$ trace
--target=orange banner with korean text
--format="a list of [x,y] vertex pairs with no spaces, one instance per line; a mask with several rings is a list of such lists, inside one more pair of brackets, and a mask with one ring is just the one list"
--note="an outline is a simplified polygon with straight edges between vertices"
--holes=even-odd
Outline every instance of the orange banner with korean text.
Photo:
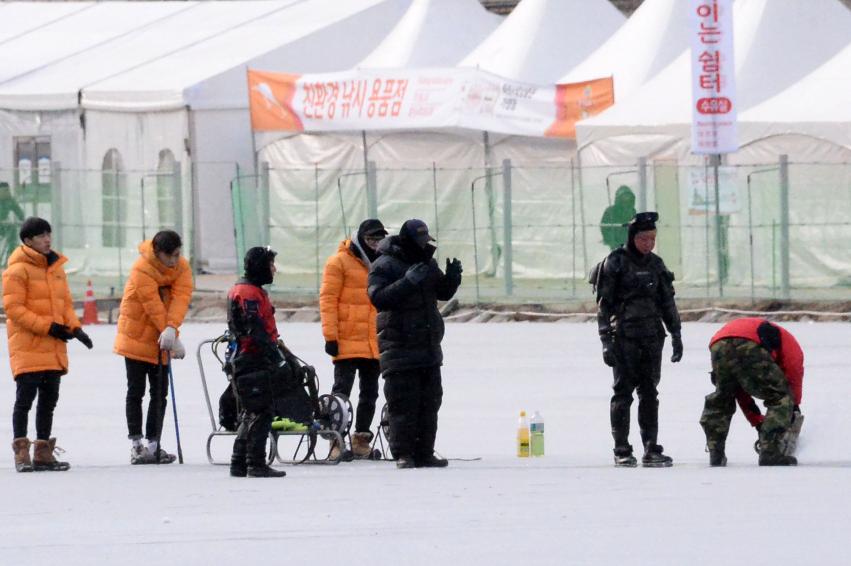
[[389,69],[359,70],[337,73],[298,75],[248,70],[248,84],[252,127],[254,131],[280,131],[303,132],[412,129],[456,127],[510,134],[543,137],[575,137],[575,121],[597,114],[614,103],[612,78],[598,79],[581,83],[558,85],[535,85],[506,79],[477,69],[465,68],[444,69]]

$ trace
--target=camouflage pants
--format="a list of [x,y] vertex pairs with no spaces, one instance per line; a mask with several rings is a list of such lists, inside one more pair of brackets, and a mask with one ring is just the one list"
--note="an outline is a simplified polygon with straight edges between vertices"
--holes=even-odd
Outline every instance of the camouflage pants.
[[763,400],[766,408],[765,418],[760,431],[760,450],[781,451],[780,439],[791,424],[794,403],[785,374],[764,347],[749,340],[733,338],[719,340],[710,348],[712,365],[716,388],[714,392],[706,396],[704,409],[700,421],[706,435],[707,445],[710,449],[719,446],[723,448],[728,434],[731,419],[736,409],[735,395],[739,387],[753,397]]

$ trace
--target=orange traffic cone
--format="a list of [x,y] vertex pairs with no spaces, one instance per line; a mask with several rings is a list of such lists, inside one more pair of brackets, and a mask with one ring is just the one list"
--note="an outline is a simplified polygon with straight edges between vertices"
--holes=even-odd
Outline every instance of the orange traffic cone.
[[92,282],[89,280],[87,284],[87,288],[84,301],[83,316],[81,322],[83,324],[99,324],[97,305],[93,290]]

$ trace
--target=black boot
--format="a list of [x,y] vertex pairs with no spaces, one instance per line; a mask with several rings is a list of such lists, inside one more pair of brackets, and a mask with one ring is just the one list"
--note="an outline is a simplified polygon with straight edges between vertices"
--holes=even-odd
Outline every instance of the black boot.
[[709,453],[709,462],[711,467],[725,467],[727,463],[727,459],[725,453],[725,441],[707,441],[707,449]]
[[278,478],[286,476],[286,472],[282,470],[277,470],[269,466],[264,463],[264,464],[257,466],[253,466],[249,465],[247,469],[247,476],[255,478],[264,478],[269,477]]
[[759,457],[759,466],[797,466],[797,459],[793,456],[788,456],[776,451],[762,450],[761,449]]
[[396,461],[396,467],[399,469],[408,469],[416,467],[416,463],[413,457],[409,456],[400,456]]
[[234,444],[230,467],[230,476],[235,477],[247,477],[246,449],[246,441],[241,439],[235,439]]
[[633,454],[633,450],[631,445],[625,444],[627,445],[617,446],[614,450],[614,461],[616,467],[637,467],[637,461]]
[[442,468],[448,466],[448,460],[438,457],[433,453],[427,456],[416,458],[416,467],[421,468]]
[[663,448],[661,445],[655,444],[648,444],[645,449],[645,453],[642,459],[642,467],[671,467],[673,462],[671,458],[663,454]]

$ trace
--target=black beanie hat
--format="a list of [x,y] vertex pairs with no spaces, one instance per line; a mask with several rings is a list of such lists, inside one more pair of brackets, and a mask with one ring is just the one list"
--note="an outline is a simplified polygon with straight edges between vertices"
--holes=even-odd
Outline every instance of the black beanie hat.
[[399,233],[402,240],[413,242],[421,248],[425,248],[428,243],[436,240],[430,235],[428,227],[424,221],[417,219],[408,219],[402,226]]
[[20,229],[19,236],[22,242],[27,238],[32,238],[43,234],[52,232],[51,226],[47,220],[37,217],[28,217],[22,224]]
[[254,247],[249,249],[246,253],[244,259],[244,275],[247,280],[258,286],[269,284],[273,282],[273,276],[270,268],[270,264],[278,254],[268,246],[264,247]]
[[659,218],[658,212],[638,212],[628,225],[628,238],[631,243],[636,234],[640,232],[654,230],[656,229],[656,222]]

